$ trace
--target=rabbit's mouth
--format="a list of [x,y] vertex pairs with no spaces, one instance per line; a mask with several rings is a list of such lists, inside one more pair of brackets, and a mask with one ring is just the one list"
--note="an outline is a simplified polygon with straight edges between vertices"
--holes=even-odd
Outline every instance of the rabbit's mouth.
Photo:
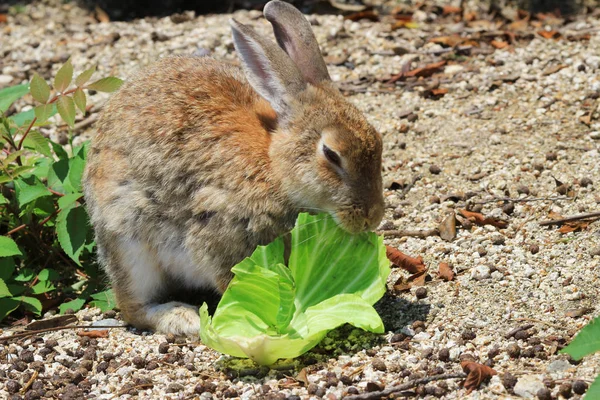
[[356,234],[362,232],[374,230],[382,220],[384,211],[382,206],[377,205],[369,207],[363,207],[356,205],[350,205],[352,206],[341,207],[330,213],[338,225],[343,229],[350,233]]

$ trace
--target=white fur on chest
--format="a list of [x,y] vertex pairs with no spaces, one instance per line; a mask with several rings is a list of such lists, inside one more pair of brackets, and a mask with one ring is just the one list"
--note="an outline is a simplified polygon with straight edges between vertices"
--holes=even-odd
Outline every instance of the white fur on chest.
[[216,287],[216,275],[210,267],[211,263],[210,257],[205,256],[198,262],[193,261],[188,251],[182,246],[173,247],[162,244],[153,247],[136,239],[124,239],[119,241],[119,245],[123,267],[129,269],[131,278],[129,289],[133,292],[135,297],[146,302],[150,302],[164,289],[166,284],[175,282],[185,288],[211,288]]

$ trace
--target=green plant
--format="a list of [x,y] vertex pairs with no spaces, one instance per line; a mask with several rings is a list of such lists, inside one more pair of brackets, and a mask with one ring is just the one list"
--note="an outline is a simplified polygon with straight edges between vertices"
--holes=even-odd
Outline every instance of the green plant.
[[212,318],[208,314],[206,303],[200,308],[201,326],[200,335],[203,343],[219,351],[238,357],[248,357],[260,364],[270,365],[280,358],[291,358],[303,354],[321,341],[328,331],[346,323],[370,331],[380,333],[384,331],[383,323],[372,305],[382,297],[390,270],[383,239],[372,232],[352,235],[340,229],[330,216],[323,214],[316,216],[301,213],[292,232],[292,243],[288,269],[284,264],[284,240],[280,238],[266,246],[259,246],[252,255],[232,268],[235,276],[225,292]]
[[[576,360],[580,360],[585,356],[600,351],[600,317],[597,317],[593,320],[581,330],[568,346],[561,350],[562,353],[567,353]],[[586,398],[591,399],[600,399],[600,373],[586,392]]]
[[[105,309],[114,307],[110,292],[104,291],[103,281],[93,257],[95,245],[82,195],[81,183],[89,143],[73,146],[72,134],[77,108],[85,114],[87,104],[86,89],[111,92],[119,88],[122,82],[119,78],[107,77],[88,84],[96,68],[85,70],[73,80],[73,67],[69,59],[57,72],[52,87],[38,74],[34,74],[29,84],[18,85],[0,90],[0,185],[0,310],[0,321],[15,310],[22,309],[38,315],[45,309],[55,306],[67,298],[74,299],[59,306],[62,313],[69,308],[77,310],[91,297],[96,305]],[[43,135],[39,128],[50,124],[49,119],[57,113],[68,126],[70,143],[64,147]],[[28,93],[37,105],[32,109],[10,116],[6,115],[11,105]]]

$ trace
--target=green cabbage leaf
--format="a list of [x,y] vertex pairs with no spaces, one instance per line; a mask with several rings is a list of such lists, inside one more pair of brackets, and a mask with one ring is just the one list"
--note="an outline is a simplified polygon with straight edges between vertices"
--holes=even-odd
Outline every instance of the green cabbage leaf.
[[384,327],[380,317],[372,306],[383,296],[390,270],[383,239],[372,232],[352,235],[339,228],[333,219],[325,214],[314,215],[300,214],[295,227],[291,233],[292,240],[289,264],[285,266],[283,237],[265,246],[259,246],[252,255],[235,266],[232,270],[235,275],[223,296],[213,316],[209,315],[206,303],[200,309],[201,326],[200,336],[204,344],[220,352],[238,357],[249,358],[261,365],[270,365],[281,358],[291,358],[299,356],[318,344],[329,331],[346,323],[371,332],[384,333]]

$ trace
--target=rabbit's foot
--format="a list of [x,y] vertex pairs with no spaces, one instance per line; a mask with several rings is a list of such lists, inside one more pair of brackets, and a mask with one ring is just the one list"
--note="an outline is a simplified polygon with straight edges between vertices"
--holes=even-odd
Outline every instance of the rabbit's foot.
[[158,332],[165,334],[172,334],[177,336],[184,335],[198,337],[200,328],[200,321],[198,308],[191,305],[179,302],[169,302],[162,304],[157,304],[149,305],[146,311],[148,320],[153,328]]

